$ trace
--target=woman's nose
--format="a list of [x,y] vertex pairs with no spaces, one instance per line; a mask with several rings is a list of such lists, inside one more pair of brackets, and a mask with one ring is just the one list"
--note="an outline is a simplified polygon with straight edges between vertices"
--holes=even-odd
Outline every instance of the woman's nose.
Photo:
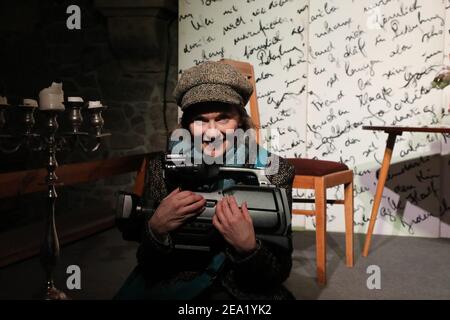
[[216,129],[216,123],[212,118],[208,123],[208,129]]
[[212,139],[213,138],[217,138],[222,136],[221,131],[216,128],[214,124],[212,126],[208,126],[207,130],[204,133],[205,137]]

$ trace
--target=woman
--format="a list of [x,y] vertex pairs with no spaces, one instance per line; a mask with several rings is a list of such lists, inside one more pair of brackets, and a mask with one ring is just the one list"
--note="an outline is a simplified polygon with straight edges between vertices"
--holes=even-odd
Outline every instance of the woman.
[[[155,209],[145,217],[143,230],[139,239],[141,243],[137,253],[138,265],[115,298],[122,299],[281,299],[293,298],[282,285],[289,275],[292,264],[292,247],[290,225],[288,234],[289,248],[283,248],[261,240],[256,236],[246,204],[238,204],[234,196],[226,197],[217,203],[213,221],[213,225],[223,241],[212,244],[209,251],[201,251],[179,250],[174,247],[173,234],[189,220],[202,212],[206,203],[205,199],[191,190],[184,190],[174,187],[173,181],[168,181],[163,178],[164,153],[155,153],[150,156],[147,174],[145,195],[146,205]],[[253,127],[251,120],[244,109],[252,92],[252,87],[245,77],[229,65],[216,62],[207,62],[184,71],[174,91],[177,102],[183,112],[181,127],[188,130],[193,140],[200,142],[192,148],[198,148],[204,156],[216,161],[222,161],[228,164],[229,155],[241,152],[248,154],[247,144],[234,145],[224,136],[239,129],[247,130]],[[255,161],[260,165],[269,158],[276,159],[278,163],[278,173],[268,176],[271,183],[287,190],[289,204],[292,208],[291,188],[294,177],[294,169],[286,160],[267,153],[262,158],[260,153]],[[221,189],[235,183],[231,178],[216,182]]]

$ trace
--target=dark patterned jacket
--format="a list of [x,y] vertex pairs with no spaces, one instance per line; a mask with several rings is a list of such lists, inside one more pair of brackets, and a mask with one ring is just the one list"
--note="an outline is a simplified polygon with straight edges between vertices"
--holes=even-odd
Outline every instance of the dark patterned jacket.
[[[292,265],[292,246],[291,231],[290,226],[288,235],[290,244],[288,249],[282,248],[270,243],[257,239],[257,248],[250,256],[240,257],[230,246],[225,249],[226,259],[217,282],[231,296],[238,299],[284,299],[293,298],[290,294],[282,285],[289,275]],[[171,240],[164,244],[156,240],[148,229],[149,214],[145,219],[139,235],[136,239],[126,239],[141,241],[137,252],[138,268],[144,275],[148,283],[167,278],[171,281],[188,278],[196,274],[190,270],[201,269],[207,265],[212,256],[202,252],[190,252],[175,249]],[[173,190],[168,190],[169,186],[163,176],[163,166],[164,154],[160,152],[149,154],[149,160],[144,198],[156,208],[163,198]],[[267,177],[271,183],[278,187],[286,189],[290,206],[292,210],[292,185],[294,177],[294,168],[284,159],[279,157],[279,169],[278,173]]]

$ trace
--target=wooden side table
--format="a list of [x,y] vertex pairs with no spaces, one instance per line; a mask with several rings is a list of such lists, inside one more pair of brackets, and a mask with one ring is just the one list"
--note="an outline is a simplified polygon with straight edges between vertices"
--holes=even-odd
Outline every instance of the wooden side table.
[[370,130],[383,131],[388,134],[384,155],[377,185],[376,192],[370,218],[368,230],[367,232],[362,255],[367,257],[368,255],[371,243],[371,239],[375,225],[381,200],[391,161],[393,151],[397,136],[403,134],[403,132],[412,132],[435,133],[450,133],[450,127],[443,126],[439,127],[434,126],[428,127],[409,127],[387,126],[363,126],[363,130]]

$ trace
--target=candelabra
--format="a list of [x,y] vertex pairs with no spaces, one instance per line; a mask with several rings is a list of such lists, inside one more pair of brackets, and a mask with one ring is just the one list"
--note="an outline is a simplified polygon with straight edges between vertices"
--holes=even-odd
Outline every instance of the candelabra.
[[[56,172],[58,165],[56,157],[57,152],[61,150],[72,150],[79,147],[85,152],[95,152],[101,144],[101,139],[111,134],[103,132],[104,121],[102,113],[107,106],[97,106],[93,108],[84,108],[84,102],[69,102],[67,109],[61,108],[46,109],[41,107],[38,111],[45,116],[42,128],[37,128],[35,118],[36,106],[30,106],[22,105],[15,107],[8,105],[0,105],[0,151],[7,154],[15,153],[23,147],[34,152],[45,152],[47,157],[46,166],[47,174],[44,182],[47,186],[48,211],[45,220],[44,238],[41,248],[41,263],[46,273],[44,292],[44,298],[50,300],[67,298],[63,291],[56,288],[54,278],[54,271],[57,265],[60,253],[59,242],[55,221],[55,207],[57,196],[56,187],[62,184],[58,179]],[[8,116],[13,113],[18,113],[19,123],[15,123],[15,130],[5,130],[6,125],[10,125]],[[69,131],[60,133],[58,119],[63,114],[70,125]],[[90,130],[84,131],[83,113],[89,113]]]

